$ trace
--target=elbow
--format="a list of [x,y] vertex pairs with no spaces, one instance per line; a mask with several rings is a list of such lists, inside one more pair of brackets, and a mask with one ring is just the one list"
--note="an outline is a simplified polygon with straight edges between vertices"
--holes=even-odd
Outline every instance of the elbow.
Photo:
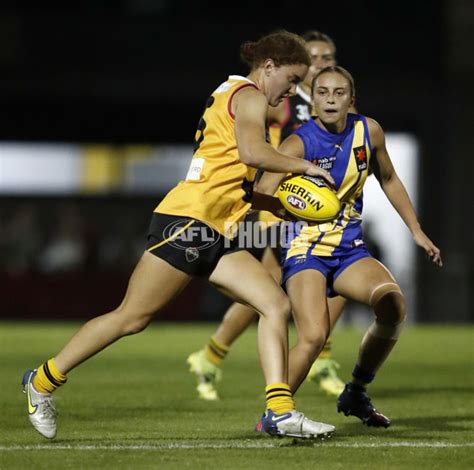
[[395,174],[393,173],[388,173],[390,174],[386,174],[382,175],[381,182],[382,187],[389,185],[395,180]]
[[250,154],[245,152],[239,152],[239,157],[242,163],[247,164],[245,165],[250,165],[252,159]]
[[243,144],[238,146],[239,157],[242,162],[247,165],[256,168],[260,168],[263,162],[266,149],[261,146],[251,142]]
[[259,163],[258,159],[253,156],[250,152],[241,152],[239,155],[241,162],[247,165],[252,167],[259,168]]

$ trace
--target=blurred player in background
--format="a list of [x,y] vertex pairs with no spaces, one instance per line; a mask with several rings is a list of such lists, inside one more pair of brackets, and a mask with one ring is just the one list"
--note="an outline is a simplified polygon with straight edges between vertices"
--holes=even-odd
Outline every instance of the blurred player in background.
[[332,185],[333,181],[327,172],[308,161],[284,156],[265,141],[265,122],[268,106],[276,106],[287,96],[295,93],[296,86],[306,75],[310,61],[304,42],[299,36],[284,31],[268,35],[255,42],[246,42],[241,49],[241,57],[251,70],[247,77],[232,75],[214,91],[208,100],[196,134],[195,149],[186,179],[173,188],[155,209],[148,236],[148,247],[133,272],[123,301],[114,311],[90,320],[76,333],[59,353],[35,369],[26,370],[23,379],[23,388],[27,396],[28,416],[35,429],[48,439],[56,436],[56,414],[51,394],[68,379],[65,374],[123,336],[137,333],[146,328],[156,314],[188,284],[192,276],[202,276],[236,299],[250,305],[260,313],[258,347],[266,385],[266,411],[263,418],[265,430],[270,434],[298,437],[313,437],[334,431],[333,426],[312,421],[296,410],[288,380],[288,319],[290,312],[289,300],[281,288],[262,265],[245,250],[240,250],[227,231],[227,225],[241,221],[249,209],[257,168],[269,171],[324,176]]
[[[301,127],[283,142],[278,151],[293,157],[303,158],[316,164],[322,160],[336,182],[335,191],[342,204],[340,214],[334,221],[306,226],[299,230],[289,230],[283,246],[283,283],[290,298],[297,331],[297,344],[290,350],[289,381],[292,391],[296,392],[325,343],[330,331],[330,323],[326,296],[340,295],[367,305],[373,309],[376,318],[362,339],[357,362],[352,373],[352,381],[347,384],[337,401],[338,411],[358,417],[368,426],[389,427],[390,420],[376,410],[366,392],[366,388],[372,381],[398,340],[405,318],[405,301],[397,282],[385,266],[373,258],[366,249],[361,228],[364,184],[371,167],[383,191],[412,234],[414,241],[424,249],[434,263],[442,267],[440,251],[423,232],[409,197],[392,164],[385,145],[384,132],[377,122],[360,114],[348,113],[356,98],[353,77],[343,67],[333,66],[324,69],[314,77],[312,94],[317,117]],[[284,175],[265,173],[257,186],[258,190],[272,195]]]
[[[313,113],[311,101],[311,82],[316,73],[328,66],[336,65],[336,47],[334,41],[327,35],[318,31],[309,31],[302,35],[306,42],[307,49],[311,57],[311,65],[305,78],[297,87],[295,96],[287,97],[279,106],[269,109],[267,118],[271,143],[276,148],[296,129],[310,120]],[[234,303],[227,311],[217,330],[202,349],[191,354],[187,360],[191,372],[197,376],[197,389],[199,397],[205,400],[215,400],[219,398],[215,383],[220,381],[222,376],[222,363],[233,343],[258,316],[257,312],[245,305]],[[338,364],[331,356],[331,344],[329,338],[324,348],[307,377],[318,384],[327,394],[337,396],[343,391],[344,384],[337,375]],[[269,271],[278,283],[281,278],[280,259],[280,248],[278,239],[278,247],[252,248],[248,249]],[[331,323],[331,327],[335,325],[343,310],[346,302],[342,296],[328,298]],[[271,240],[270,226],[279,223],[279,219],[269,212],[261,211],[250,215],[247,220],[252,221],[257,220],[268,227],[267,240]]]

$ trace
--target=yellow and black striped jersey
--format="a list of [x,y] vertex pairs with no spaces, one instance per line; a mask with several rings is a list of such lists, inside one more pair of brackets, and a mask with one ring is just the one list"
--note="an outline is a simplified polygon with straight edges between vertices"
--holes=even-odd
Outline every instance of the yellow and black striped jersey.
[[155,212],[173,215],[180,215],[200,220],[226,235],[226,227],[242,220],[250,207],[249,201],[257,169],[245,165],[239,158],[234,129],[234,117],[231,106],[232,99],[235,93],[245,87],[257,87],[255,83],[242,76],[232,75],[217,88],[208,99],[204,113],[199,123],[195,138],[195,147],[189,170],[185,179],[177,184],[156,208]]

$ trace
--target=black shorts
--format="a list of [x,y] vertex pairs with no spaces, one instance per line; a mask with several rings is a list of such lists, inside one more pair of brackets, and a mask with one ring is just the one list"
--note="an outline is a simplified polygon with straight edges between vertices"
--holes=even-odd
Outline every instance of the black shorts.
[[[280,224],[276,223],[271,225],[264,229],[259,240],[253,239],[251,245],[244,248],[248,251],[258,260],[261,261],[266,248],[270,247],[278,262],[280,263],[281,251],[281,247]],[[259,212],[252,212],[246,217],[245,222],[256,223],[259,221]],[[235,239],[238,240],[238,235]],[[265,241],[268,243],[261,243]]]
[[207,277],[212,273],[221,257],[236,250],[236,243],[220,234],[217,230],[198,220],[187,217],[154,213],[150,225],[147,238],[147,251],[166,261],[174,267],[192,276]]

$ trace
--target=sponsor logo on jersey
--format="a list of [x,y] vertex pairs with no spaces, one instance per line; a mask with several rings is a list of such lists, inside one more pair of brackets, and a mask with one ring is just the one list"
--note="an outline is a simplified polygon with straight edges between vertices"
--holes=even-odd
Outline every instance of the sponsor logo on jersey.
[[358,171],[360,172],[366,170],[368,165],[367,164],[367,156],[365,146],[359,146],[361,147],[357,147],[353,148],[354,156]]
[[333,167],[336,160],[336,156],[330,156],[326,157],[322,157],[315,159],[312,160],[312,163],[325,170],[330,171]]
[[200,157],[193,157],[191,161],[190,166],[185,179],[188,181],[199,181],[203,167],[204,167],[205,159]]

